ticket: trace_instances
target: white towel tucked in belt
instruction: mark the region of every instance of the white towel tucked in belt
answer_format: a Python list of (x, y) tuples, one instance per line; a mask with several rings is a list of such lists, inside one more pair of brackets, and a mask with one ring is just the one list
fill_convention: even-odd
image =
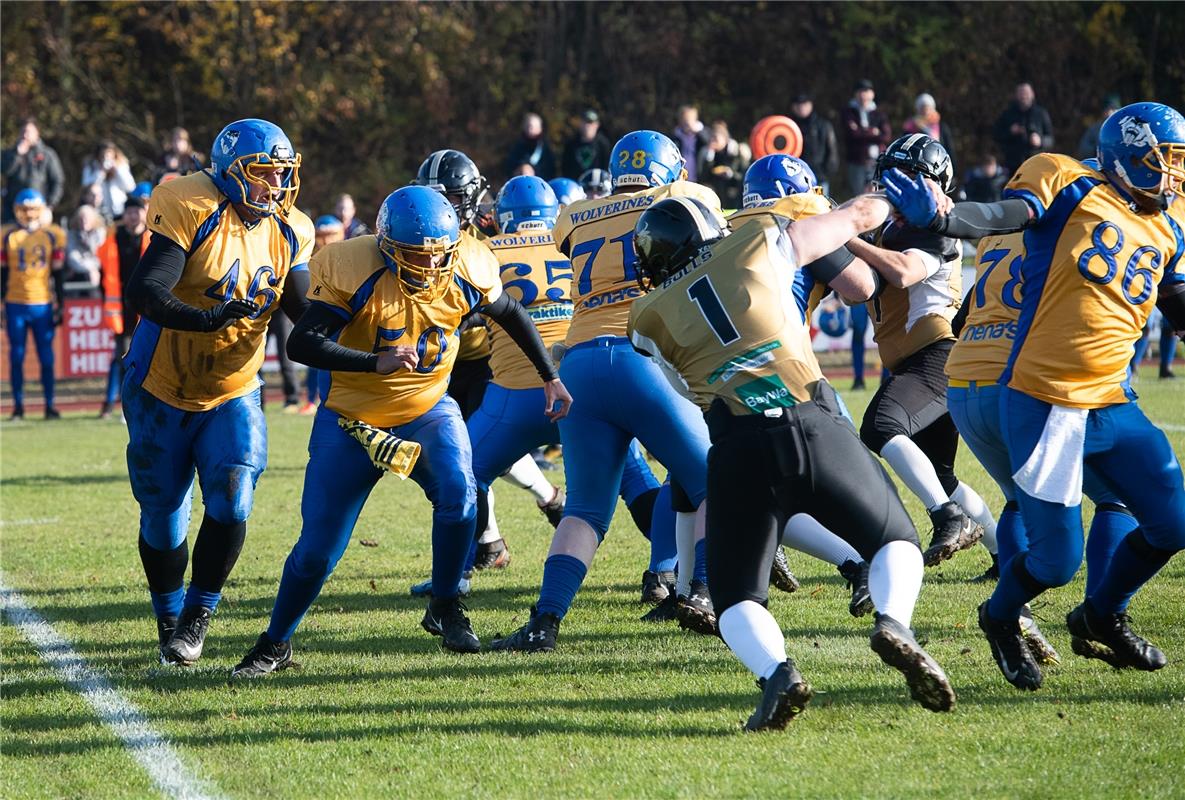
[(1053, 405), (1040, 438), (1026, 462), (1013, 476), (1018, 486), (1028, 494), (1039, 499), (1069, 507), (1080, 505), (1082, 497), (1084, 441), (1089, 410)]

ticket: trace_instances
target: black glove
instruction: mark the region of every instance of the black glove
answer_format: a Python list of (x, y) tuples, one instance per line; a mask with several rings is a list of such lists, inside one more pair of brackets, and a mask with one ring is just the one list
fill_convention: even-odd
[(55, 328), (61, 326), (64, 321), (64, 309), (59, 305), (54, 308), (52, 318), (53, 325)]
[(259, 310), (259, 306), (251, 301), (240, 299), (233, 299), (221, 303), (204, 312), (206, 316), (206, 330), (210, 332), (218, 331), (232, 324), (238, 320), (256, 314)]

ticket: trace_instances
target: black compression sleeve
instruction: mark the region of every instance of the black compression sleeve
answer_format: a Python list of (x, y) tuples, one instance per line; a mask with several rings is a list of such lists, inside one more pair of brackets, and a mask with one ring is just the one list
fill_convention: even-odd
[(143, 316), (162, 327), (178, 330), (204, 332), (211, 331), (211, 319), (204, 311), (181, 301), (172, 294), (172, 290), (180, 280), (187, 258), (186, 252), (181, 246), (159, 233), (154, 233), (131, 278), (125, 292), (130, 305)]
[(378, 357), (375, 353), (368, 353), (339, 345), (331, 339), (344, 328), (348, 321), (330, 307), (322, 303), (311, 303), (296, 323), (288, 339), (287, 352), (290, 359), (317, 369), (351, 372), (376, 372)]
[(310, 277), (307, 269), (302, 269), (288, 274), (285, 281), (285, 286), (280, 299), (281, 308), (288, 318), (294, 323), (298, 321), (310, 305), (307, 295), (310, 283)]
[(537, 329), (526, 311), (517, 300), (504, 292), (495, 302), (481, 309), (482, 313), (497, 322), (525, 354), (534, 366), (544, 382), (549, 382), (557, 378), (554, 365)]
[(52, 272), (52, 278), (55, 296), (59, 310), (64, 308), (65, 296), (65, 269), (59, 269)]
[(1158, 297), (1156, 305), (1164, 317), (1168, 321), (1175, 331), (1185, 331), (1185, 282), (1177, 282), (1162, 282), (1159, 288)]
[(815, 260), (808, 265), (812, 273), (819, 282), (827, 284), (842, 272), (855, 258), (845, 245), (836, 250)]
[(959, 337), (966, 323), (971, 306), (971, 302), (973, 298), (974, 286), (966, 294), (958, 311), (951, 321), (952, 332), (955, 337)]
[(9, 271), (9, 267), (5, 266), (0, 269), (0, 299), (6, 298), (8, 290)]
[(939, 214), (929, 226), (930, 230), (951, 238), (976, 239), (993, 234), (1016, 232), (1025, 228), (1036, 218), (1029, 204), (1021, 198), (1012, 198), (990, 203), (963, 202), (955, 204), (951, 212), (945, 215)]

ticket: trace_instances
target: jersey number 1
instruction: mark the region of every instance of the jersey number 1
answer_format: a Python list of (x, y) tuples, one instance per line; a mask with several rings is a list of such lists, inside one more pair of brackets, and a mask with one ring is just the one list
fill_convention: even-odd
[(729, 317), (708, 276), (704, 275), (688, 286), (687, 292), (691, 300), (695, 303), (722, 345), (726, 346), (738, 340), (740, 335)]

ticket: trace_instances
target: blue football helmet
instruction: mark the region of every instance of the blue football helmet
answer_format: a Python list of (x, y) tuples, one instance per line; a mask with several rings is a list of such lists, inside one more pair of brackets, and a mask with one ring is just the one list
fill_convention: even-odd
[(822, 194), (813, 171), (805, 161), (793, 156), (781, 154), (772, 154), (763, 157), (752, 163), (744, 177), (742, 203), (744, 208), (749, 208), (765, 200), (776, 199), (790, 195), (811, 192)]
[(19, 225), (24, 228), (29, 228), (40, 224), (46, 200), (40, 191), (30, 188), (25, 188), (15, 194), (13, 201), (13, 210), (14, 216)]
[(686, 176), (684, 159), (678, 146), (664, 134), (650, 130), (639, 130), (627, 134), (616, 143), (612, 151), (609, 170), (613, 189), (626, 188), (645, 189), (669, 184)]
[(1138, 200), (1150, 201), (1159, 209), (1166, 209), (1185, 181), (1185, 120), (1179, 112), (1162, 103), (1141, 102), (1128, 105), (1111, 114), (1104, 122), (1099, 133), (1097, 156), (1103, 172), (1115, 184)]
[[(554, 227), (559, 211), (560, 203), (551, 185), (536, 176), (517, 176), (510, 179), (498, 193), (495, 203), (495, 212), (499, 230), (503, 233), (537, 230), (549, 230)], [(555, 179), (566, 180), (575, 185), (570, 179)]]
[(409, 299), (419, 303), (431, 303), (444, 295), (452, 281), (455, 254), (460, 240), (460, 223), (453, 206), (443, 194), (425, 186), (407, 186), (392, 192), (381, 204), (375, 226), (377, 244), (387, 266), (399, 279), (398, 284)]
[[(230, 123), (218, 134), (211, 149), (209, 174), (220, 192), (233, 203), (245, 206), (262, 217), (278, 212), (285, 214), (293, 207), (299, 188), (299, 169), (302, 158), (294, 150), (288, 138), (278, 126), (261, 119), (245, 119)], [(279, 187), (272, 186), (260, 171), (281, 168), (281, 178)], [(259, 187), (265, 191), (264, 200), (251, 200), (251, 187)]]
[(586, 193), (579, 183), (569, 178), (561, 177), (546, 182), (553, 191), (561, 207), (568, 205), (576, 201), (586, 199)]
[(154, 185), (148, 181), (141, 181), (135, 185), (135, 186), (128, 196), (134, 196), (146, 200), (150, 197)]
[(579, 182), (586, 196), (594, 199), (607, 196), (612, 193), (612, 180), (608, 170), (594, 168), (585, 171), (579, 178)]

